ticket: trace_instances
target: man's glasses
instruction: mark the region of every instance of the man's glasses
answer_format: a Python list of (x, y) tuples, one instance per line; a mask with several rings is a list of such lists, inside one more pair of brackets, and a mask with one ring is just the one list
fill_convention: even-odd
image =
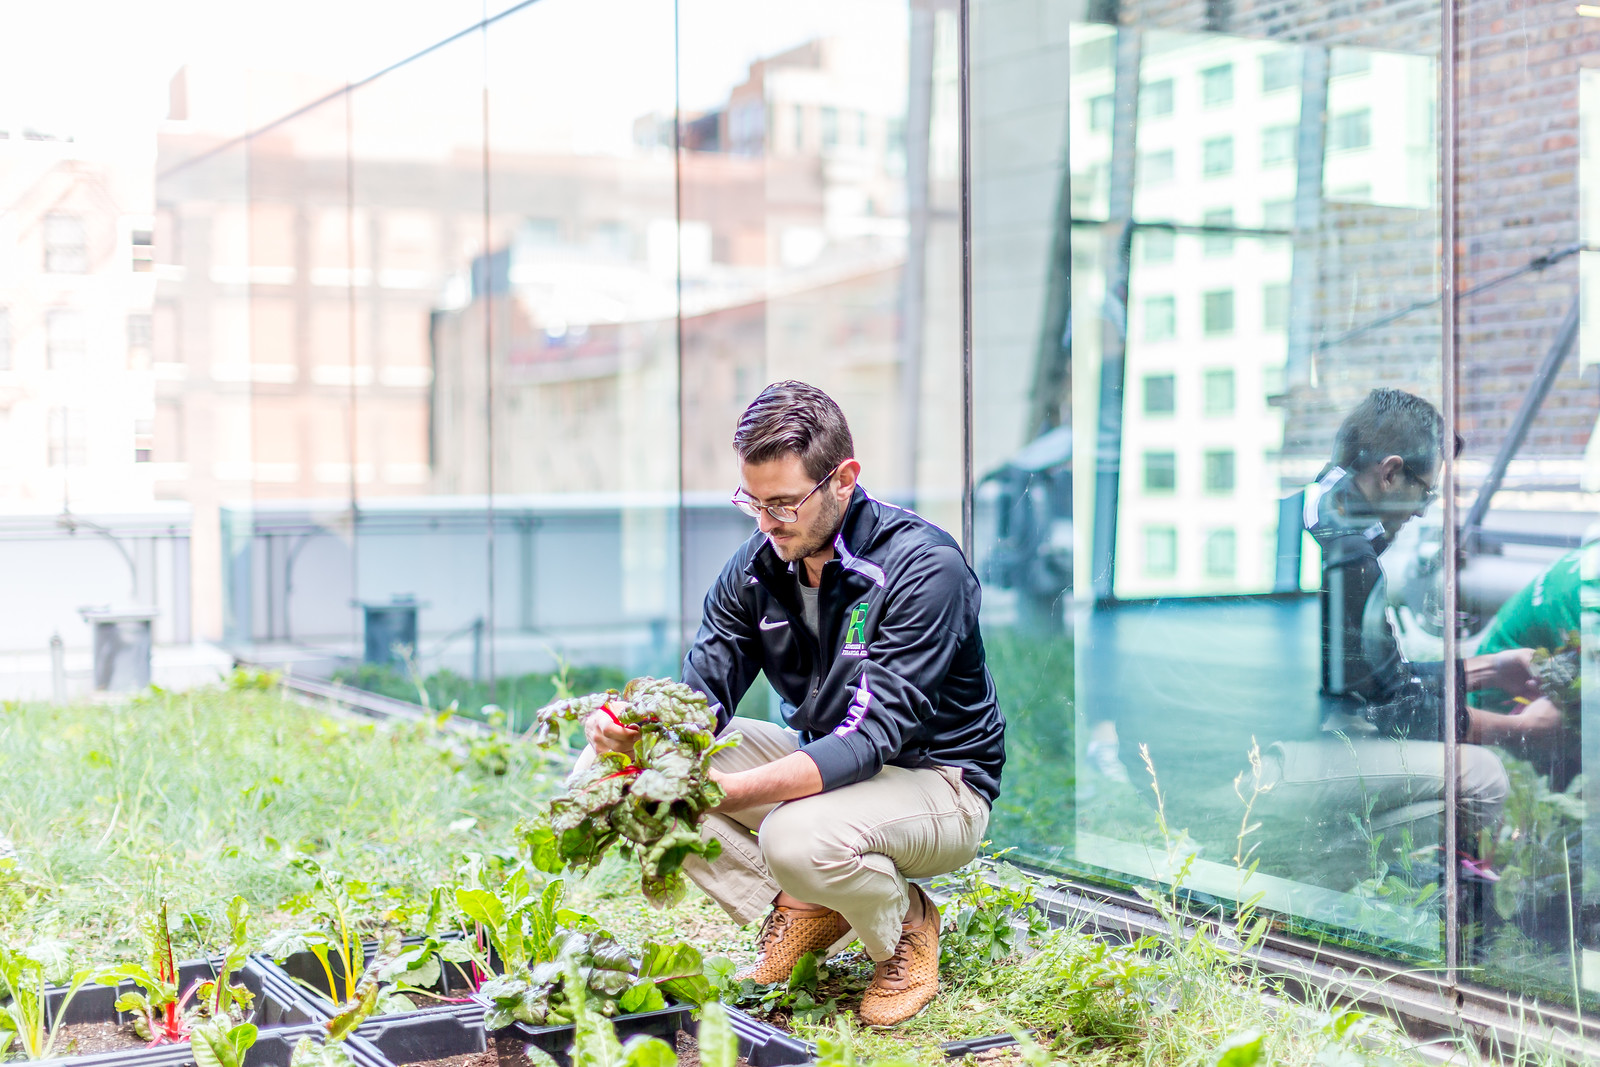
[(742, 496), (743, 489), (736, 490), (730, 502), (748, 517), (757, 518), (764, 511), (775, 521), (782, 523), (792, 523), (798, 521), (800, 510), (808, 499), (832, 479), (838, 468), (836, 467), (820, 480), (807, 494), (793, 505), (767, 505), (761, 504), (746, 496)]
[(1409, 464), (1403, 463), (1402, 467), (1403, 473), (1423, 490), (1423, 494), (1420, 507), (1425, 508), (1432, 504), (1439, 497), (1440, 489), (1435, 485), (1431, 485), (1424, 480), (1410, 468)]

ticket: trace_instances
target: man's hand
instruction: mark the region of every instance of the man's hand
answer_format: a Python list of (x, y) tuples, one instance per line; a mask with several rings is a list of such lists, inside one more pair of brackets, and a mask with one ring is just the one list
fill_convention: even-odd
[(584, 721), (584, 731), (587, 741), (595, 750), (597, 754), (620, 753), (631, 757), (640, 734), (638, 728), (620, 726), (604, 710), (595, 710)]
[(822, 777), (816, 763), (806, 753), (797, 751), (772, 762), (745, 771), (722, 772), (712, 768), (710, 778), (724, 789), (726, 796), (713, 810), (718, 812), (737, 811), (812, 795), (822, 791)]
[(1541, 694), (1531, 666), (1533, 650), (1528, 648), (1516, 648), (1494, 653), (1470, 657), (1466, 662), (1467, 687), (1468, 691), (1486, 688), (1496, 688), (1506, 691), (1514, 697), (1521, 697), (1530, 701), (1536, 700)]
[(1469, 743), (1492, 744), (1515, 749), (1526, 747), (1547, 748), (1560, 737), (1562, 730), (1562, 713), (1551, 700), (1540, 698), (1529, 703), (1518, 712), (1502, 714), (1475, 708), (1469, 709), (1471, 723), (1466, 739)]

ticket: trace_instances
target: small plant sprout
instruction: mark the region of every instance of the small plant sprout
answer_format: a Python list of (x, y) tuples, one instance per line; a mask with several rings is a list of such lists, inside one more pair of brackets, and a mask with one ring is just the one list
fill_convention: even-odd
[(213, 978), (198, 980), (180, 993), (166, 901), (162, 902), (156, 915), (146, 924), (150, 953), (148, 965), (125, 964), (100, 974), (97, 979), (103, 985), (117, 985), (130, 980), (143, 991), (123, 993), (115, 1002), (116, 1011), (134, 1014), (134, 1031), (152, 1046), (189, 1041), (198, 1027), (209, 1021), (229, 1029), (244, 1022), (254, 996), (246, 986), (230, 983), (231, 975), (243, 967), (249, 957), (249, 908), (243, 898), (236, 895), (228, 906), (229, 943), (218, 972)]

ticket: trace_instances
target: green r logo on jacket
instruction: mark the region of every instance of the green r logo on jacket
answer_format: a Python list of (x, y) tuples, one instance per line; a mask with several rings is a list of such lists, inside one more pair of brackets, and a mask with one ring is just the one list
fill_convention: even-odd
[(862, 602), (852, 609), (845, 637), (845, 644), (864, 644), (864, 629), (869, 606), (868, 602)]

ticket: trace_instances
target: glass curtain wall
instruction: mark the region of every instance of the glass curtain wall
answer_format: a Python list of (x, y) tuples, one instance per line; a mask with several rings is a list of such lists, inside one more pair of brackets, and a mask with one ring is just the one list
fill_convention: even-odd
[[(850, 416), (871, 491), (960, 529), (960, 277), (954, 5), (880, 1), (805, 7), (696, 0), (677, 5), (544, 0), (462, 15), (463, 32), (354, 86), (262, 72), (186, 82), (195, 113), (230, 92), (247, 102), (251, 135), (230, 142), (192, 121), (165, 139), (157, 195), (173, 233), (161, 239), (163, 328), (187, 370), (165, 390), (173, 420), (198, 432), (161, 434), (162, 458), (191, 465), (184, 491), (212, 516), (197, 518), (196, 574), (220, 607), (215, 629), (247, 659), (468, 713), (496, 704), (519, 724), (554, 692), (550, 675), (566, 664), (576, 687), (599, 688), (641, 673), (674, 673), (712, 579), (754, 524), (727, 503), (738, 476), (729, 443), (738, 414), (769, 381), (798, 377), (830, 389)], [(764, 712), (769, 695), (759, 684), (746, 708)]]
[[(1463, 655), (1515, 655), (1508, 650), (1532, 648), (1541, 696), (1486, 686), (1467, 695), (1482, 725), (1480, 741), (1502, 768), (1506, 789), (1499, 819), (1474, 842), (1484, 875), (1467, 880), (1466, 960), (1481, 983), (1591, 1010), (1600, 993), (1600, 812), (1584, 772), (1600, 766), (1600, 658), (1600, 447), (1595, 432), (1600, 409), (1600, 320), (1594, 294), (1596, 182), (1595, 137), (1600, 131), (1600, 12), (1590, 6), (1537, 5), (1528, 9), (1477, 2), (1458, 4), (1457, 115), (1457, 303), (1455, 320), (1462, 455), (1456, 471), (1458, 631)], [(1416, 559), (1419, 579), (1441, 569), (1436, 543)], [(1431, 630), (1442, 630), (1435, 611), (1425, 617)]]
[[(1437, 9), (1418, 4), (1355, 29), (1327, 15), (1205, 14), (1199, 6), (976, 3), (972, 13), (974, 364), (979, 569), (986, 583), (986, 628), (1012, 727), (1013, 761), (994, 836), (1044, 867), (1125, 887), (1181, 880), (1198, 899), (1259, 899), (1294, 929), (1422, 962), (1442, 959), (1444, 910), (1435, 883), (1456, 850), (1443, 848), (1442, 741), (1370, 733), (1324, 695), (1319, 552), (1305, 532), (1306, 489), (1331, 463), (1339, 422), (1377, 385), (1440, 401), (1440, 325), (1436, 306), (1387, 325), (1367, 324), (1438, 293)], [(1410, 658), (1440, 658), (1438, 636), (1397, 627)], [(1389, 792), (1358, 783), (1395, 778), (1404, 783)]]
[[(1449, 963), (1460, 980), (1570, 1004), (1600, 991), (1592, 803), (1583, 790), (1584, 673), (1593, 670), (1600, 557), (1589, 558), (1600, 502), (1593, 431), (1599, 404), (1587, 330), (1589, 121), (1597, 19), (1580, 6), (1517, 14), (1501, 3), (1458, 4), (1454, 128), (1441, 132), (1442, 17), (1438, 4), (1389, 5), (1356, 22), (1327, 7), (975, 1), (971, 15), (975, 563), (986, 585), (985, 635), (1011, 727), (1007, 780), (990, 833), (1031, 864), (1113, 889), (1179, 885), (1197, 907), (1264, 907), (1280, 931), (1430, 970)], [(1446, 321), (1440, 248), (1455, 249), (1456, 312)], [(1456, 189), (1455, 235), (1443, 233), (1440, 176)], [(1445, 420), (1447, 375), (1459, 391)]]

